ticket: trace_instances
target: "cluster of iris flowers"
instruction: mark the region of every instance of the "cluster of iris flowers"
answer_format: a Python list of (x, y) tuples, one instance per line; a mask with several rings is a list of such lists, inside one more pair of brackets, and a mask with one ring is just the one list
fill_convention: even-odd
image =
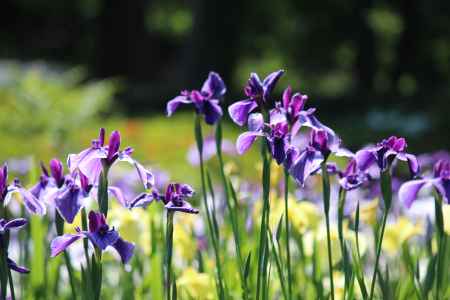
[[(344, 272), (344, 299), (351, 299), (357, 281), (363, 299), (377, 298), (375, 288), (380, 271), (379, 266), (387, 220), (393, 206), (393, 193), (398, 191), (398, 199), (407, 209), (412, 206), (422, 188), (434, 187), (438, 250), (431, 275), (437, 284), (434, 294), (437, 298), (446, 297), (443, 280), (446, 246), (442, 205), (450, 201), (450, 160), (438, 160), (431, 175), (422, 175), (418, 159), (407, 151), (407, 144), (405, 138), (393, 136), (355, 152), (346, 149), (334, 130), (320, 122), (315, 108), (307, 108), (308, 96), (289, 87), (285, 88), (280, 101), (273, 101), (272, 93), (285, 71), (279, 69), (262, 80), (253, 72), (244, 89), (245, 99), (234, 103), (228, 107), (229, 116), (234, 123), (247, 129), (236, 138), (236, 152), (242, 156), (259, 140), (262, 168), (260, 221), (257, 248), (245, 255), (242, 243), (242, 224), (239, 209), (240, 203), (233, 182), (225, 169), (222, 150), (228, 141), (222, 141), (222, 100), (227, 90), (219, 74), (211, 72), (200, 90), (185, 91), (167, 103), (167, 115), (171, 116), (182, 105), (193, 105), (196, 111), (194, 132), (198, 156), (193, 158), (200, 171), (203, 204), (202, 213), (207, 221), (208, 243), (212, 248), (215, 261), (215, 284), (217, 299), (231, 299), (230, 283), (225, 280), (222, 241), (210, 172), (205, 165), (205, 160), (216, 154), (219, 162), (219, 175), (225, 204), (222, 216), (230, 224), (242, 299), (269, 299), (271, 264), (273, 260), (280, 280), (281, 296), (287, 299), (297, 299), (291, 250), (292, 244), (289, 182), (294, 181), (299, 191), (306, 191), (309, 183), (315, 177), (321, 177), (322, 189), (321, 203), (326, 223), (328, 272), (329, 288), (326, 294), (321, 287), (316, 297), (335, 298), (334, 271)], [(164, 271), (163, 278), (164, 292), (167, 300), (177, 298), (176, 272), (172, 270), (174, 213), (198, 214), (199, 210), (186, 201), (196, 193), (190, 185), (182, 183), (169, 183), (163, 193), (158, 190), (155, 175), (132, 157), (133, 149), (129, 147), (121, 149), (121, 137), (119, 131), (112, 131), (107, 144), (103, 127), (89, 147), (77, 154), (69, 154), (66, 167), (57, 159), (51, 160), (48, 167), (42, 163), (39, 181), (28, 190), (17, 179), (8, 182), (8, 169), (6, 165), (0, 170), (0, 199), (3, 204), (0, 220), (1, 276), (1, 298), (6, 299), (9, 282), (10, 297), (16, 299), (11, 270), (25, 275), (30, 270), (18, 265), (9, 255), (10, 230), (19, 229), (28, 224), (24, 218), (9, 218), (6, 207), (16, 194), (21, 197), (28, 213), (37, 215), (54, 214), (55, 231), (50, 244), (50, 257), (64, 254), (73, 299), (77, 298), (76, 278), (71, 270), (73, 264), (66, 249), (78, 240), (82, 240), (85, 260), (81, 267), (83, 290), (88, 290), (89, 298), (98, 299), (102, 298), (102, 254), (108, 247), (115, 250), (123, 264), (129, 263), (137, 245), (122, 238), (115, 227), (108, 224), (111, 197), (126, 210), (145, 209), (153, 202), (160, 202), (166, 211)], [(344, 238), (347, 192), (358, 190), (377, 190), (382, 199), (383, 218), (375, 233), (374, 257), (371, 280), (367, 281), (362, 270), (359, 246), (355, 254)], [(271, 228), (271, 184), (272, 160), (284, 174), (284, 212), (275, 234)], [(133, 197), (129, 197), (120, 187), (109, 184), (109, 171), (118, 162), (126, 162), (134, 168), (142, 190)], [(339, 186), (337, 206), (337, 228), (341, 257), (339, 262), (334, 261), (331, 245), (333, 226), (330, 221), (330, 209), (333, 205), (330, 180), (334, 176)], [(395, 191), (393, 173), (399, 161), (405, 162), (409, 170), (409, 178)], [(214, 138), (203, 139), (202, 120), (208, 125), (215, 126)], [(355, 222), (356, 241), (358, 245), (358, 221)], [(420, 279), (414, 277), (413, 284), (421, 287)], [(78, 216), (81, 220), (81, 227), (73, 225)], [(278, 241), (284, 232), (284, 246)], [(426, 298), (428, 294), (419, 292), (419, 297)], [(359, 216), (359, 200), (355, 214)], [(195, 156), (195, 149), (191, 149), (190, 156)], [(87, 212), (88, 206), (97, 208)]]

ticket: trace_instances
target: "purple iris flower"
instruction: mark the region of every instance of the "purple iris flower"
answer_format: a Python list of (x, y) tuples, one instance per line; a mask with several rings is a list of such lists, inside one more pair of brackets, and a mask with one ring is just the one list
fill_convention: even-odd
[(89, 178), (90, 181), (96, 184), (101, 173), (104, 167), (109, 168), (118, 161), (123, 161), (127, 162), (135, 167), (141, 181), (146, 189), (150, 189), (154, 184), (154, 177), (152, 173), (144, 168), (143, 166), (131, 157), (133, 150), (130, 146), (121, 151), (120, 150), (120, 145), (121, 139), (119, 131), (112, 131), (109, 141), (109, 145), (105, 146), (105, 129), (101, 127), (100, 131), (99, 138), (92, 141), (92, 144), (90, 148), (84, 150), (78, 154), (70, 154), (67, 162), (70, 172), (72, 173), (78, 170)]
[(450, 204), (450, 161), (441, 160), (435, 164), (433, 173), (433, 177), (413, 180), (403, 183), (398, 192), (399, 200), (403, 202), (407, 208), (410, 208), (412, 204), (416, 199), (419, 192), (422, 188), (427, 187), (433, 186), (436, 190), (443, 198), (446, 203)]
[(261, 81), (256, 73), (251, 73), (250, 77), (244, 90), (245, 94), (248, 98), (234, 103), (228, 108), (229, 114), (232, 119), (238, 126), (243, 126), (247, 123), (248, 115), (258, 107), (262, 106), (268, 99), (271, 93), (280, 77), (284, 74), (284, 70), (279, 70), (269, 74), (261, 83)]
[(352, 157), (352, 152), (340, 147), (340, 139), (324, 129), (314, 129), (311, 131), (309, 144), (302, 152), (291, 149), (289, 151), (290, 159), (290, 167), (289, 171), (299, 185), (304, 186), (305, 180), (310, 176), (319, 172), (322, 163), (327, 160), (328, 156), (332, 153), (337, 156)]
[(407, 144), (405, 139), (392, 136), (379, 143), (375, 146), (364, 149), (357, 152), (355, 157), (359, 168), (362, 170), (367, 170), (372, 165), (376, 163), (381, 171), (386, 171), (391, 166), (392, 162), (396, 159), (404, 161), (407, 161), (412, 176), (416, 176), (419, 172), (419, 165), (416, 157), (413, 155), (406, 152)]
[(278, 114), (276, 115), (271, 114), (269, 124), (265, 124), (261, 113), (252, 113), (248, 119), (248, 125), (249, 131), (242, 133), (238, 138), (236, 144), (237, 152), (241, 155), (245, 153), (251, 147), (258, 137), (262, 137), (266, 138), (268, 144), (272, 155), (278, 164), (282, 164), (286, 157), (286, 151), (289, 139), (289, 126), (284, 117)]
[(0, 201), (5, 206), (7, 205), (15, 193), (19, 193), (22, 198), (27, 211), (33, 214), (44, 215), (46, 212), (46, 208), (44, 204), (40, 201), (30, 192), (23, 187), (18, 179), (14, 179), (12, 184), (8, 185), (8, 169), (6, 163), (0, 170)]
[[(28, 223), (26, 219), (20, 218), (16, 218), (18, 219), (14, 219), (7, 221), (4, 219), (0, 219), (0, 239), (3, 241), (6, 232), (7, 232), (12, 229), (19, 229), (26, 225)], [(7, 260), (8, 266), (10, 269), (15, 271), (19, 273), (28, 273), (31, 271), (30, 270), (24, 267), (17, 265), (18, 264), (8, 257)], [(7, 254), (7, 249), (3, 249), (1, 250), (6, 252)]]
[(190, 203), (185, 200), (191, 197), (194, 195), (194, 191), (192, 187), (186, 184), (176, 183), (170, 183), (167, 187), (165, 194), (159, 196), (159, 199), (162, 200), (165, 205), (165, 208), (169, 211), (176, 211), (193, 214), (198, 214), (199, 210), (192, 207)]
[(35, 197), (51, 205), (55, 205), (56, 208), (61, 217), (69, 224), (73, 223), (74, 219), (79, 211), (84, 205), (90, 195), (93, 185), (89, 183), (89, 180), (79, 169), (69, 175), (64, 175), (64, 171), (62, 163), (56, 159), (52, 159), (50, 162), (50, 172), (48, 172), (47, 168), (41, 163), (42, 174), (39, 181), (30, 191)]
[(126, 264), (131, 258), (133, 256), (135, 245), (122, 239), (114, 228), (111, 229), (107, 223), (103, 214), (90, 211), (88, 218), (89, 218), (89, 231), (82, 231), (78, 228), (76, 228), (77, 234), (66, 234), (59, 236), (52, 240), (51, 245), (51, 257), (55, 257), (65, 250), (74, 242), (82, 238), (88, 238), (93, 245), (95, 247), (103, 251), (109, 246), (113, 247), (117, 251), (121, 258), (122, 263)]
[(180, 95), (171, 100), (167, 104), (167, 115), (170, 117), (178, 108), (182, 104), (194, 104), (197, 114), (203, 115), (207, 124), (212, 125), (216, 123), (220, 119), (223, 114), (222, 110), (219, 104), (221, 99), (226, 92), (226, 86), (218, 73), (210, 72), (200, 91), (196, 90), (188, 91), (182, 91)]
[(368, 172), (360, 170), (357, 166), (357, 161), (353, 158), (349, 162), (347, 166), (344, 171), (338, 173), (340, 178), (339, 183), (343, 189), (348, 191), (353, 190), (359, 187), (363, 184), (371, 179), (371, 177)]

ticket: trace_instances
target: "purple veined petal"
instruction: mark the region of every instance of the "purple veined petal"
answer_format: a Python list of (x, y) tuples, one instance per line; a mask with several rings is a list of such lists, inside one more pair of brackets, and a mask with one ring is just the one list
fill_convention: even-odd
[(138, 174), (140, 180), (144, 186), (145, 189), (149, 189), (155, 185), (155, 179), (153, 173), (149, 171), (138, 162), (135, 160), (124, 151), (122, 151), (119, 155), (119, 161), (123, 161), (127, 162), (135, 167)]
[(166, 209), (170, 211), (177, 211), (186, 213), (195, 214), (199, 213), (199, 210), (195, 208), (192, 207), (191, 204), (184, 200), (182, 200), (182, 204), (181, 206), (177, 206), (171, 201), (168, 202), (165, 206)]
[(170, 117), (178, 108), (181, 104), (188, 104), (192, 103), (188, 98), (187, 96), (181, 95), (180, 95), (169, 101), (166, 108), (167, 116)]
[(69, 247), (70, 245), (84, 236), (81, 232), (77, 234), (65, 234), (61, 236), (59, 236), (52, 240), (50, 247), (51, 249), (51, 257), (54, 257), (58, 255)]
[(419, 192), (422, 188), (430, 183), (430, 181), (426, 179), (420, 179), (418, 180), (414, 180), (406, 182), (402, 184), (398, 192), (399, 201), (403, 203), (407, 208), (411, 208), (412, 204), (416, 199)]
[(11, 259), (9, 258), (8, 257), (7, 262), (8, 266), (10, 269), (22, 274), (26, 274), (30, 272), (31, 271), (27, 268), (22, 266), (16, 265), (18, 264)]
[(203, 111), (205, 118), (205, 122), (210, 125), (214, 124), (222, 117), (223, 113), (218, 100), (214, 99), (207, 101), (205, 101), (203, 107)]
[(22, 218), (18, 218), (11, 220), (7, 222), (7, 223), (3, 225), (3, 230), (18, 229), (19, 229), (26, 225), (28, 222), (26, 219)]
[(23, 202), (27, 211), (33, 214), (42, 215), (40, 216), (45, 215), (46, 211), (46, 207), (44, 203), (39, 200), (30, 192), (24, 188), (20, 186), (10, 186), (7, 197), (8, 198), (14, 193), (18, 193), (22, 196)]
[(225, 84), (219, 74), (215, 72), (211, 71), (208, 76), (207, 80), (204, 83), (201, 89), (201, 92), (209, 95), (213, 98), (217, 98), (221, 97), (225, 94), (227, 90)]
[(377, 161), (376, 160), (374, 153), (369, 149), (363, 149), (356, 152), (355, 157), (356, 162), (359, 169), (364, 171), (366, 170)]
[(248, 131), (250, 132), (245, 132), (241, 134), (238, 138), (236, 143), (236, 147), (238, 154), (242, 155), (243, 154), (250, 148), (255, 141), (257, 137), (260, 137), (265, 135), (261, 132), (252, 132)]
[(106, 247), (111, 246), (117, 241), (119, 237), (118, 232), (113, 229), (105, 232), (91, 232), (85, 233), (86, 235), (89, 239), (94, 245), (102, 250), (106, 250)]
[(294, 163), (289, 171), (299, 185), (303, 186), (307, 178), (311, 175), (320, 170), (320, 166), (324, 159), (323, 155), (319, 151), (315, 151), (307, 149), (301, 153), (298, 158)]
[(256, 109), (258, 105), (256, 102), (250, 99), (245, 100), (239, 101), (234, 103), (228, 107), (229, 114), (234, 123), (235, 123), (240, 126), (244, 126), (246, 124), (248, 117), (249, 113)]
[(128, 203), (126, 205), (127, 208), (132, 209), (138, 207), (145, 208), (152, 203), (155, 198), (153, 194), (149, 193), (141, 193), (131, 201)]
[(260, 113), (253, 113), (248, 116), (248, 127), (249, 131), (259, 131), (263, 129), (264, 123), (264, 119), (262, 114)]
[(57, 210), (60, 215), (67, 223), (72, 224), (75, 217), (81, 208), (82, 206), (81, 200), (82, 196), (82, 190), (77, 186), (74, 185), (67, 188), (55, 198), (55, 205)]
[(273, 72), (266, 77), (263, 82), (263, 87), (264, 91), (263, 94), (263, 98), (266, 102), (267, 101), (270, 94), (271, 93), (280, 77), (284, 74), (284, 70), (279, 70), (274, 72)]
[(433, 179), (431, 182), (436, 189), (443, 198), (443, 201), (447, 203), (448, 204), (450, 204), (450, 179), (442, 178), (435, 178), (437, 179)]
[(118, 201), (120, 205), (126, 208), (128, 207), (127, 202), (124, 195), (122, 191), (119, 187), (112, 186), (108, 186), (108, 192)]
[(134, 253), (135, 245), (132, 243), (126, 241), (119, 237), (116, 242), (112, 245), (118, 253), (120, 255), (122, 263), (125, 264), (129, 262)]

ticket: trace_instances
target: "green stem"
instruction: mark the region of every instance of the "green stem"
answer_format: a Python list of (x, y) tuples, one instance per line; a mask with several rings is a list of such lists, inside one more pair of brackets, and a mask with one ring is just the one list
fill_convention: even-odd
[(103, 163), (103, 168), (99, 178), (98, 194), (97, 196), (98, 200), (98, 204), (100, 212), (105, 215), (105, 218), (107, 216), (108, 212), (108, 178), (109, 166), (105, 163)]
[(324, 208), (326, 224), (327, 238), (327, 247), (328, 259), (329, 273), (331, 293), (331, 299), (334, 300), (334, 291), (333, 268), (332, 255), (331, 246), (330, 223), (329, 217), (330, 201), (330, 188), (329, 175), (327, 170), (326, 159), (321, 165), (322, 176), (323, 194)]
[(443, 280), (443, 276), (444, 262), (446, 250), (446, 234), (444, 230), (444, 224), (442, 210), (442, 199), (436, 192), (435, 199), (435, 209), (436, 235), (438, 243), (438, 248), (436, 270), (436, 298), (437, 300), (441, 299), (441, 284)]
[(10, 290), (10, 295), (12, 300), (15, 300), (16, 299), (15, 296), (14, 286), (11, 270), (12, 269), (8, 268), (8, 274)]
[(285, 167), (284, 172), (284, 189), (285, 211), (285, 232), (286, 236), (285, 240), (286, 254), (287, 272), (288, 288), (288, 299), (292, 299), (292, 274), (291, 265), (290, 244), (290, 240), (289, 217), (288, 202), (289, 198), (289, 173), (287, 169)]
[(166, 277), (165, 281), (166, 297), (167, 300), (171, 300), (171, 295), (172, 295), (171, 291), (172, 283), (171, 276), (172, 278), (172, 266), (173, 244), (173, 212), (167, 210), (166, 238), (166, 251), (165, 264), (166, 268), (165, 272)]
[[(83, 244), (84, 252), (86, 260), (87, 266), (87, 271), (89, 274), (90, 270), (90, 259), (88, 249), (89, 249), (88, 240), (89, 239), (83, 239)], [(83, 207), (81, 211), (81, 216), (82, 230), (86, 232), (88, 231), (88, 226), (86, 209)]]
[(371, 300), (373, 299), (376, 280), (376, 277), (378, 272), (379, 260), (381, 253), (382, 245), (385, 229), (386, 224), (390, 208), (392, 201), (391, 176), (388, 168), (387, 170), (380, 172), (380, 180), (381, 190), (383, 198), (385, 209), (383, 217), (381, 231), (377, 238), (378, 242), (377, 241), (376, 257), (373, 275), (371, 285), (370, 295), (369, 299)]

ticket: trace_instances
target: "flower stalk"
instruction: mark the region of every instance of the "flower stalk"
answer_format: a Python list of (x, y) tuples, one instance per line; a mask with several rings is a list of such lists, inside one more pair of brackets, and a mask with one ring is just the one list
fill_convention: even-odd
[(332, 252), (331, 247), (330, 224), (329, 212), (330, 208), (330, 184), (328, 170), (327, 172), (326, 160), (324, 160), (321, 165), (322, 177), (323, 196), (324, 206), (325, 219), (326, 223), (327, 241), (328, 265), (329, 269), (329, 273), (331, 293), (331, 299), (334, 300), (334, 288), (333, 271)]
[(171, 300), (172, 294), (171, 290), (172, 286), (172, 266), (173, 244), (173, 220), (174, 212), (168, 210), (166, 217), (166, 249), (165, 254), (166, 252), (165, 261), (165, 281), (166, 299)]

